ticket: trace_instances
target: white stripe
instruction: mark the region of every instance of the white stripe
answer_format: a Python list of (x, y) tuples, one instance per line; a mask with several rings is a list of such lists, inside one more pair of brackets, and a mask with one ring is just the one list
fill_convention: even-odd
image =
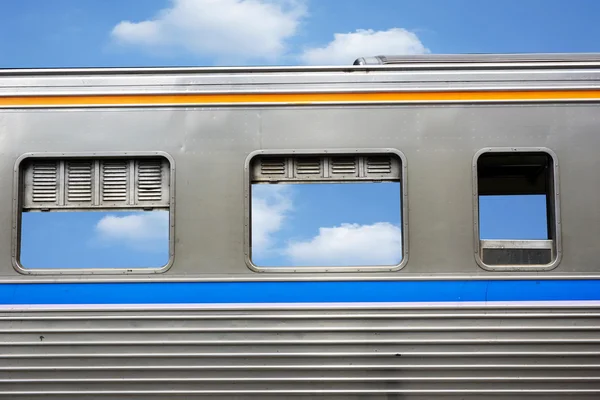
[(93, 311), (106, 310), (132, 311), (139, 310), (250, 310), (273, 309), (384, 309), (388, 308), (395, 309), (428, 308), (435, 309), (488, 308), (558, 308), (581, 307), (600, 307), (600, 300), (592, 301), (520, 301), (498, 302), (358, 302), (336, 303), (209, 303), (155, 304), (46, 304), (8, 305), (0, 305), (0, 311), (55, 311), (67, 310), (80, 311), (89, 310)]

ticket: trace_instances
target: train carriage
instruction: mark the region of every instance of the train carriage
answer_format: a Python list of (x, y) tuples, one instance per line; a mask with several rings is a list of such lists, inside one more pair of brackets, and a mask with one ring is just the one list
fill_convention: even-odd
[[(600, 146), (600, 56), (589, 54), (367, 57), (345, 67), (28, 69), (0, 70), (0, 201), (0, 305), (0, 398), (36, 399), (235, 398), (425, 399), (433, 398), (594, 399), (600, 396), (600, 269), (596, 254), (600, 233), (598, 150)], [(258, 257), (260, 242), (256, 192), (280, 193), (290, 187), (363, 186), (393, 187), (396, 224), (384, 227), (395, 236), (389, 243), (365, 230), (373, 262), (350, 256), (308, 265)], [(161, 239), (163, 260), (150, 266), (129, 265), (122, 259), (104, 261), (116, 254), (99, 244), (86, 264), (82, 224), (91, 214), (104, 216), (94, 227), (124, 243), (140, 233), (147, 240)], [(536, 213), (543, 220), (539, 235), (528, 236), (518, 232), (491, 237), (482, 213), (511, 216), (508, 208), (489, 211), (489, 198), (517, 199), (526, 196), (539, 199), (534, 209), (521, 211), (517, 219)], [(312, 215), (329, 214), (319, 209), (326, 192), (314, 189)], [(378, 209), (377, 194), (359, 207)], [(376, 257), (392, 244), (394, 260)], [(150, 234), (154, 223), (165, 229), (158, 239)], [(349, 200), (341, 195), (330, 207), (342, 208)], [(265, 211), (286, 206), (264, 201)], [(303, 223), (298, 219), (286, 229), (292, 231)]]

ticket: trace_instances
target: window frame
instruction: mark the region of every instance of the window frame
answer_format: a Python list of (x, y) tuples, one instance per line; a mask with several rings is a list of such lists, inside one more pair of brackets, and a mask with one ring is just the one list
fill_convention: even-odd
[[(559, 164), (556, 153), (550, 149), (545, 147), (488, 147), (480, 150), (475, 153), (472, 164), (473, 210), (474, 242), (474, 251), (475, 259), (480, 268), (492, 272), (534, 272), (549, 271), (555, 269), (561, 261), (562, 255), (561, 217), (560, 208)], [(552, 174), (551, 181), (553, 188), (553, 198), (550, 204), (553, 205), (553, 224), (547, 227), (553, 226), (554, 239), (542, 240), (503, 240), (503, 242), (511, 242), (515, 245), (510, 248), (533, 248), (525, 244), (533, 244), (535, 248), (544, 248), (543, 242), (553, 241), (555, 248), (555, 256), (551, 263), (547, 264), (534, 265), (521, 265), (517, 264), (501, 265), (490, 265), (485, 263), (482, 258), (481, 249), (479, 209), (478, 168), (478, 161), (481, 156), (490, 153), (544, 153), (549, 156), (552, 161)]]
[[(403, 269), (408, 262), (409, 253), (408, 248), (408, 208), (407, 175), (407, 163), (405, 155), (398, 149), (391, 148), (345, 149), (309, 149), (291, 150), (287, 149), (277, 150), (257, 150), (250, 153), (246, 158), (244, 166), (244, 256), (247, 267), (253, 272), (262, 273), (344, 273), (359, 272), (363, 273), (376, 272), (395, 272)], [(400, 209), (402, 221), (401, 225), (402, 235), (402, 259), (400, 263), (392, 266), (350, 266), (322, 267), (318, 266), (296, 267), (283, 266), (271, 267), (260, 267), (253, 263), (251, 253), (251, 202), (252, 198), (251, 191), (252, 186), (251, 167), (253, 159), (260, 156), (279, 156), (283, 157), (306, 156), (335, 156), (378, 155), (383, 155), (387, 154), (398, 157), (400, 161), (400, 180), (401, 200)], [(366, 183), (377, 181), (373, 180), (362, 180)], [(291, 182), (290, 184), (303, 184)]]
[[(162, 151), (133, 151), (129, 152), (31, 152), (21, 155), (15, 162), (13, 174), (13, 210), (12, 233), (12, 252), (11, 256), (13, 267), (18, 273), (25, 275), (131, 275), (139, 274), (148, 275), (166, 273), (174, 264), (175, 240), (175, 161), (171, 155)], [(167, 263), (163, 266), (158, 268), (150, 267), (122, 268), (70, 268), (52, 269), (26, 268), (20, 263), (21, 216), (23, 211), (23, 183), (22, 164), (32, 159), (49, 159), (66, 160), (70, 158), (89, 159), (121, 158), (125, 159), (140, 158), (153, 158), (165, 158), (169, 164), (169, 204), (168, 208), (169, 216), (169, 257)], [(76, 207), (66, 211), (78, 212)]]

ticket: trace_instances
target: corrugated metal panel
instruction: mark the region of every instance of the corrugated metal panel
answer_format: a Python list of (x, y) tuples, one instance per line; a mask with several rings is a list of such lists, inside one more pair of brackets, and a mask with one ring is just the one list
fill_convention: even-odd
[(170, 166), (165, 158), (113, 159), (77, 159), (43, 160), (34, 160), (24, 163), (23, 184), (23, 209), (27, 211), (62, 209), (104, 209), (127, 208), (167, 208), (170, 202)]
[(183, 398), (208, 397), (242, 398), (253, 397), (336, 398), (401, 399), (426, 398), (493, 398), (598, 398), (600, 394), (600, 314), (599, 308), (511, 308), (475, 307), (462, 309), (446, 307), (318, 308), (289, 308), (180, 310), (12, 312), (0, 314), (0, 397), (89, 398), (171, 398), (177, 395)]
[(342, 155), (331, 156), (319, 155), (302, 155), (286, 157), (256, 157), (251, 164), (251, 179), (253, 183), (294, 181), (335, 182), (380, 180), (399, 181), (401, 176), (401, 162), (398, 157), (387, 154), (379, 154), (366, 156)]

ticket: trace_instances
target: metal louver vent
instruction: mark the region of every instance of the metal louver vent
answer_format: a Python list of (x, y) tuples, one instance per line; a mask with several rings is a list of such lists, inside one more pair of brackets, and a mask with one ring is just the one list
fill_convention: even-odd
[(391, 173), (392, 169), (392, 164), (391, 157), (387, 156), (376, 156), (372, 157), (366, 157), (366, 168), (367, 174), (387, 174)]
[(129, 165), (128, 161), (102, 161), (102, 201), (107, 202), (126, 202), (128, 199), (128, 181)]
[(67, 201), (71, 203), (82, 202), (91, 202), (93, 195), (92, 183), (93, 179), (93, 165), (91, 161), (84, 161), (82, 162), (67, 162)]
[(260, 163), (260, 171), (262, 175), (286, 175), (286, 158), (261, 158)]
[(165, 158), (140, 157), (135, 159), (116, 158), (106, 159), (33, 159), (22, 164), (22, 186), (23, 193), (22, 208), (26, 211), (61, 209), (117, 209), (121, 208), (156, 209), (168, 208), (170, 204), (170, 164)]
[(299, 157), (295, 159), (295, 174), (300, 175), (321, 175), (322, 167), (321, 159), (317, 157)]
[(41, 162), (33, 164), (30, 175), (31, 181), (31, 200), (36, 203), (56, 203), (58, 200), (58, 168), (56, 162)]
[(353, 157), (333, 157), (331, 160), (331, 171), (332, 175), (357, 175), (358, 168), (357, 167), (357, 158)]
[(138, 162), (137, 171), (137, 177), (136, 181), (137, 187), (137, 201), (147, 201), (156, 202), (161, 201), (163, 193), (162, 183), (163, 181), (161, 160), (146, 160)]
[(349, 155), (342, 154), (338, 155), (299, 155), (275, 157), (271, 156), (258, 156), (253, 159), (250, 166), (251, 182), (256, 183), (299, 182), (340, 182), (377, 180), (378, 181), (399, 181), (401, 177), (401, 162), (399, 157), (389, 154)]

